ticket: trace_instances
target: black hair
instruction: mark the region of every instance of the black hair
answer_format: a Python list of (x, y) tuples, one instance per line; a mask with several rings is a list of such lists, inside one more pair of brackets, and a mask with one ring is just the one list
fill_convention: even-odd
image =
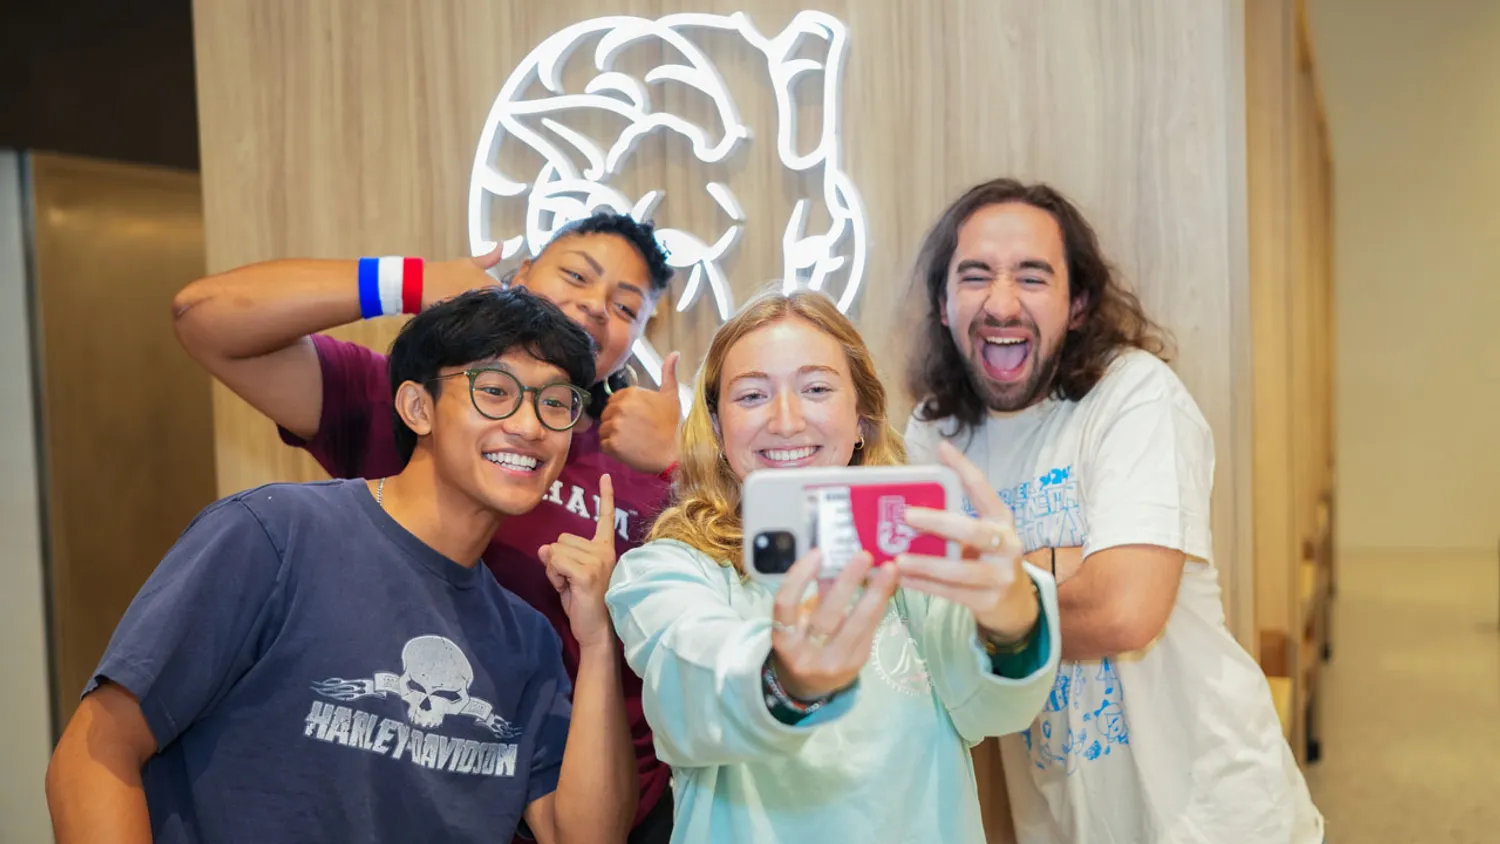
[[(522, 288), (503, 289), (488, 287), (472, 290), (427, 308), (405, 324), (390, 348), (388, 369), (393, 399), (402, 384), (409, 381), (424, 385), (436, 399), (444, 382), (435, 379), (442, 369), (492, 359), (519, 348), (538, 360), (562, 368), (570, 382), (586, 391), (595, 379), (595, 347), (592, 337), (552, 303)], [(394, 429), (397, 450), (404, 466), (416, 448), (417, 436), (396, 413)]]
[(656, 240), (653, 222), (640, 222), (625, 214), (619, 214), (606, 210), (598, 210), (588, 217), (572, 221), (559, 228), (548, 242), (546, 249), (572, 235), (609, 234), (618, 236), (630, 243), (647, 265), (652, 292), (658, 294), (666, 290), (670, 284), (674, 272), (668, 263), (668, 254)]

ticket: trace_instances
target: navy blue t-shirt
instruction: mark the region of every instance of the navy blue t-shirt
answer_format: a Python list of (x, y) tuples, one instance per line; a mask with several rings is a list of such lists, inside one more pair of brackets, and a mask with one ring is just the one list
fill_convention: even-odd
[(557, 636), (543, 616), (500, 586), (485, 566), (463, 567), (437, 553), (382, 512), (362, 480), (267, 485), (217, 502), (200, 513), (141, 589), (118, 626), (87, 693), (105, 678), (135, 693), (160, 749), (142, 772), (156, 842), (508, 841), (528, 803), (556, 790), (570, 714), (569, 689)]

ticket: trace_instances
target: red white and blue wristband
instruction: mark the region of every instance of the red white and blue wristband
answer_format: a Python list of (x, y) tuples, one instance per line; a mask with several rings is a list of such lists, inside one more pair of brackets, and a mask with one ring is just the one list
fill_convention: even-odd
[(400, 257), (366, 257), (358, 260), (358, 284), (361, 312), (363, 319), (418, 313), (421, 308), (424, 264), (422, 258)]

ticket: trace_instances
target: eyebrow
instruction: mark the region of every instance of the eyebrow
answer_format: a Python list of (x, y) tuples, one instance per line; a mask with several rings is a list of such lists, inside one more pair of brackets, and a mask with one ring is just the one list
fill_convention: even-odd
[(577, 255), (583, 258), (591, 267), (595, 273), (602, 276), (604, 272), (602, 265), (590, 255), (580, 250), (569, 250), (569, 254)]
[[(824, 373), (838, 375), (838, 370), (831, 366), (810, 364), (800, 367), (797, 371), (798, 376), (814, 373)], [(770, 376), (766, 372), (756, 371), (739, 374), (732, 380), (731, 384), (747, 379), (764, 379), (769, 380)]]
[[(475, 363), (465, 368), (467, 370), (497, 370), (510, 375), (514, 378), (524, 387), (532, 386), (536, 379), (523, 378), (521, 374), (505, 361), (495, 358), (491, 358), (484, 362)], [(542, 379), (542, 387), (557, 383), (571, 383), (568, 375), (565, 371), (556, 377)], [(550, 366), (554, 365), (538, 359), (538, 363)]]
[[(574, 254), (584, 259), (590, 266), (597, 275), (602, 277), (605, 273), (604, 269), (598, 261), (588, 254), (580, 250), (569, 250), (569, 254)], [(643, 298), (647, 297), (644, 290), (638, 286), (628, 282), (621, 281), (617, 283), (617, 287), (633, 293)]]
[[(1055, 275), (1056, 271), (1048, 261), (1040, 259), (1027, 259), (1017, 263), (1016, 270), (1036, 270)], [(958, 274), (970, 270), (979, 270), (989, 272), (993, 272), (991, 265), (985, 261), (977, 259), (964, 259), (955, 268), (953, 273)]]

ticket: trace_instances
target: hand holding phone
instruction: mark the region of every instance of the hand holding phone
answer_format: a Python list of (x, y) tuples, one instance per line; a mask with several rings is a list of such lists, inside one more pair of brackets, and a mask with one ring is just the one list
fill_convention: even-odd
[(898, 575), (890, 565), (871, 573), (871, 556), (858, 552), (836, 579), (820, 581), (818, 598), (809, 601), (805, 597), (811, 584), (817, 579), (822, 565), (821, 552), (813, 550), (789, 568), (777, 591), (773, 609), (772, 660), (777, 679), (788, 694), (801, 700), (814, 700), (849, 687), (854, 682), (869, 657), (876, 632), (897, 586)]
[(904, 514), (908, 524), (925, 534), (944, 538), (960, 546), (960, 555), (937, 556), (921, 553), (904, 553), (895, 560), (901, 575), (901, 586), (949, 600), (969, 608), (982, 628), (993, 638), (1002, 641), (1017, 640), (1027, 635), (1036, 623), (1039, 610), (1031, 582), (1023, 567), (1023, 546), (1015, 530), (1013, 515), (977, 467), (946, 441), (938, 448), (938, 458), (958, 475), (978, 516), (926, 508), (911, 508)]

